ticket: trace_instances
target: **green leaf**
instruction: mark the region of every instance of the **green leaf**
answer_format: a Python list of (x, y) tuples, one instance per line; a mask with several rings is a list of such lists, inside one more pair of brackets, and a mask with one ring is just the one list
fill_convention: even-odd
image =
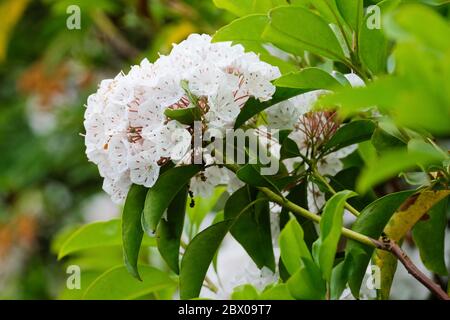
[(218, 210), (216, 207), (219, 201), (223, 200), (225, 196), (227, 196), (226, 187), (216, 187), (213, 194), (207, 198), (199, 196), (194, 197), (195, 206), (191, 208), (190, 206), (187, 207), (187, 211), (190, 222), (194, 224), (198, 228), (202, 222), (207, 214), (219, 211), (221, 210), (221, 208)]
[(253, 52), (258, 54), (261, 60), (279, 68), (282, 74), (300, 69), (297, 66), (290, 62), (275, 56), (269, 53), (265, 46), (266, 42), (262, 38), (262, 34), (270, 20), (266, 14), (251, 14), (233, 21), (229, 24), (223, 27), (216, 32), (213, 38), (213, 42), (218, 41), (231, 41), (235, 44), (241, 44), (247, 52)]
[(336, 4), (339, 11), (343, 18), (356, 34), (358, 34), (363, 18), (363, 13), (364, 9), (363, 4), (364, 0), (336, 0)]
[(59, 293), (58, 300), (81, 300), (86, 290), (90, 285), (93, 281), (101, 275), (101, 272), (95, 271), (86, 271), (82, 270), (82, 275), (80, 278), (80, 289), (70, 289), (66, 286), (64, 286), (64, 289)]
[(341, 296), (346, 287), (350, 274), (352, 266), (352, 257), (350, 254), (349, 257), (343, 261), (342, 261), (337, 265), (333, 268), (331, 276), (330, 289), (330, 295), (331, 299), (338, 300)]
[[(414, 190), (409, 190), (390, 194), (378, 199), (363, 209), (352, 227), (354, 231), (368, 236), (375, 239), (379, 238), (386, 224), (394, 213), (405, 200), (415, 192)], [(374, 249), (373, 248), (352, 240), (348, 240), (346, 251), (346, 260), (348, 255), (352, 257), (352, 267), (349, 280), (349, 285), (354, 296), (359, 298), (359, 292), (361, 284)]]
[(288, 272), (292, 275), (302, 266), (302, 259), (308, 260), (312, 261), (312, 257), (310, 252), (305, 242), (303, 230), (299, 224), (296, 219), (291, 219), (286, 225), (281, 232), (279, 238), (279, 244), (281, 257), (282, 261)]
[(219, 29), (215, 34), (213, 38), (213, 42), (226, 41), (232, 41), (237, 43), (246, 42), (257, 42), (258, 44), (263, 43), (261, 36), (262, 33), (269, 21), (269, 17), (265, 14), (253, 14), (232, 21), (231, 23)]
[(325, 298), (326, 290), (326, 283), (322, 278), (321, 271), (313, 261), (305, 259), (307, 260), (302, 260), (302, 265), (291, 278), (287, 281), (287, 285), (290, 293), (295, 299), (302, 300), (320, 300)]
[(402, 149), (397, 149), (386, 152), (375, 162), (369, 164), (363, 171), (357, 183), (357, 188), (362, 194), (372, 187), (382, 182), (399, 174), (400, 172), (412, 169), (418, 166), (426, 167), (433, 164), (440, 164), (446, 159), (446, 155), (425, 142), (412, 139), (408, 144), (408, 150)]
[(330, 198), (325, 205), (320, 223), (320, 232), (319, 239), (313, 244), (313, 255), (316, 262), (320, 267), (324, 280), (330, 283), (332, 269), (334, 264), (335, 257), (338, 244), (340, 238), (343, 221), (343, 214), (345, 202), (348, 198), (356, 195), (353, 191), (345, 190), (337, 193)]
[(292, 46), (296, 47), (300, 50), (306, 50), (319, 55), (335, 60), (345, 61), (345, 55), (335, 35), (329, 25), (324, 19), (308, 10), (301, 7), (288, 6), (286, 7), (279, 7), (271, 10), (269, 14), (270, 18), (270, 23), (263, 34), (264, 39), (275, 44), (279, 43), (283, 44), (288, 43)]
[(182, 124), (189, 125), (193, 124), (196, 121), (200, 120), (202, 115), (202, 111), (201, 110), (198, 106), (192, 105), (186, 108), (178, 109), (174, 109), (166, 108), (164, 112), (165, 115), (171, 119), (176, 120)]
[[(304, 235), (303, 237), (308, 248), (311, 251), (313, 243), (317, 240), (318, 236), (314, 222), (299, 215), (295, 215), (296, 219), (300, 225), (303, 231)], [(306, 208), (308, 207), (307, 200), (307, 183), (304, 179), (301, 183), (292, 188), (286, 198), (290, 201), (301, 207)], [(283, 208), (280, 214), (280, 230), (283, 230), (284, 227), (290, 219), (289, 212), (287, 209)]]
[(385, 25), (388, 35), (398, 40), (410, 40), (412, 38), (433, 48), (440, 50), (444, 52), (450, 50), (450, 41), (447, 36), (441, 36), (450, 34), (450, 27), (447, 21), (434, 10), (422, 5), (412, 4), (410, 5), (404, 6), (399, 10), (393, 12), (390, 16), (386, 17), (386, 23)]
[(355, 120), (339, 128), (329, 141), (324, 146), (325, 150), (335, 151), (354, 144), (368, 140), (371, 138), (376, 126), (374, 122), (369, 120)]
[(137, 267), (138, 258), (143, 236), (143, 232), (141, 224), (141, 218), (147, 192), (147, 188), (133, 184), (128, 193), (124, 207), (122, 219), (122, 234), (124, 262), (127, 269), (133, 276), (140, 280), (141, 280)]
[(300, 151), (296, 142), (289, 138), (285, 138), (282, 143), (280, 152), (280, 156), (281, 160), (292, 158), (300, 157), (301, 155)]
[(242, 126), (246, 121), (250, 119), (257, 114), (263, 111), (273, 105), (286, 100), (303, 93), (307, 92), (306, 90), (287, 88), (277, 88), (271, 100), (263, 102), (250, 98), (242, 109), (237, 118), (235, 124), (234, 128), (236, 129)]
[(232, 223), (229, 219), (215, 224), (207, 228), (195, 236), (189, 244), (184, 254), (181, 262), (180, 277), (180, 295), (181, 299), (191, 299), (199, 296), (203, 281), (207, 272), (209, 266), (213, 258), (230, 227)]
[(244, 284), (246, 285), (242, 285), (235, 288), (231, 296), (232, 301), (233, 300), (257, 300), (259, 295), (258, 291), (253, 286), (249, 284)]
[(422, 262), (430, 271), (445, 277), (448, 273), (445, 262), (445, 252), (444, 248), (445, 240), (445, 233), (447, 222), (447, 211), (448, 197), (447, 199), (442, 200), (431, 209), (428, 213), (428, 219), (417, 222), (412, 231), (413, 238), (415, 243), (419, 249)]
[(293, 0), (292, 4), (299, 4), (304, 6), (308, 8), (311, 7), (311, 9), (315, 8), (320, 15), (329, 23), (333, 23), (333, 24), (337, 25), (345, 23), (336, 4), (336, 0), (319, 0), (321, 1), (313, 0)]
[(381, 152), (386, 151), (390, 149), (398, 149), (407, 145), (402, 141), (396, 137), (390, 134), (384, 130), (380, 128), (376, 128), (374, 132), (371, 139), (371, 142), (378, 152)]
[(247, 164), (242, 167), (236, 172), (236, 176), (242, 181), (252, 186), (259, 187), (265, 187), (273, 190), (281, 195), (281, 192), (274, 182), (266, 176), (260, 173), (260, 167), (256, 165), (252, 164)]
[(224, 211), (224, 219), (235, 220), (230, 230), (232, 235), (243, 247), (258, 267), (261, 268), (265, 266), (275, 272), (275, 261), (272, 244), (269, 203), (263, 197), (263, 196), (247, 186), (244, 186), (231, 195), (226, 204)]
[[(450, 195), (450, 190), (430, 190), (424, 189), (406, 202), (402, 206), (399, 210), (396, 211), (389, 221), (384, 229), (384, 233), (393, 241), (400, 243), (406, 235), (421, 218), (439, 202)], [(381, 287), (377, 293), (382, 299), (386, 299), (389, 297), (390, 291), (397, 265), (397, 259), (389, 252), (381, 250), (376, 250), (375, 261), (376, 265), (380, 268), (381, 274)]]
[(201, 166), (197, 165), (189, 165), (185, 166), (182, 166), (169, 169), (160, 176), (153, 187), (149, 189), (145, 201), (142, 224), (145, 231), (150, 234), (154, 233), (164, 213), (176, 195), (189, 181), (192, 177), (200, 171)]
[[(63, 243), (58, 254), (58, 259), (61, 259), (68, 255), (82, 251), (95, 248), (106, 247), (122, 246), (122, 240), (121, 219), (115, 219), (105, 222), (96, 222), (84, 225), (73, 232)], [(143, 245), (154, 246), (155, 242), (153, 238), (144, 237)]]
[(167, 274), (155, 268), (148, 266), (139, 266), (140, 270), (142, 281), (137, 281), (130, 276), (125, 267), (121, 266), (117, 266), (105, 272), (92, 282), (84, 294), (83, 299), (90, 300), (128, 300), (137, 299), (150, 293), (175, 286), (176, 282), (171, 279)]
[(263, 292), (260, 295), (259, 299), (262, 300), (294, 300), (290, 293), (288, 288), (286, 284), (277, 284), (267, 289)]
[[(376, 11), (374, 12), (369, 12), (364, 18), (358, 38), (359, 45), (358, 49), (359, 56), (366, 67), (374, 74), (378, 74), (385, 73), (387, 68), (387, 60), (389, 52), (389, 42), (381, 28), (375, 28), (371, 27), (372, 23), (372, 20), (377, 18), (381, 19), (381, 17), (375, 17)], [(381, 14), (383, 15), (397, 6), (400, 2), (400, 0), (385, 0), (377, 4), (377, 6), (380, 10)]]
[(180, 241), (183, 230), (186, 206), (187, 194), (187, 187), (185, 186), (175, 197), (167, 209), (167, 220), (163, 219), (159, 223), (157, 231), (157, 245), (159, 252), (170, 268), (177, 274), (179, 274), (179, 259)]
[(308, 90), (327, 89), (332, 90), (342, 85), (335, 78), (325, 71), (321, 69), (317, 68), (306, 68), (300, 71), (287, 74), (277, 79), (274, 83), (277, 87), (281, 87), (294, 88)]
[(224, 9), (238, 16), (242, 16), (255, 13), (266, 13), (272, 8), (279, 5), (283, 5), (287, 4), (286, 0), (213, 0), (214, 4), (219, 8)]

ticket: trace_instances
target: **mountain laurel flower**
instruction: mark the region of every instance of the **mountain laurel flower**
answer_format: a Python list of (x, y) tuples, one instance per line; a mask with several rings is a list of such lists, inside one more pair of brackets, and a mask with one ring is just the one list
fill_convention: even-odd
[[(158, 178), (160, 166), (168, 161), (183, 166), (192, 146), (192, 126), (181, 123), (166, 116), (167, 109), (176, 110), (194, 107), (199, 109), (203, 130), (213, 127), (222, 129), (233, 127), (235, 120), (241, 109), (250, 97), (263, 101), (270, 100), (276, 88), (270, 82), (280, 76), (278, 68), (261, 61), (258, 55), (251, 53), (246, 53), (241, 45), (231, 45), (231, 42), (212, 43), (209, 35), (192, 34), (184, 41), (174, 46), (170, 54), (166, 56), (162, 55), (152, 64), (146, 58), (138, 65), (132, 66), (128, 73), (120, 73), (114, 78), (101, 81), (97, 91), (88, 98), (84, 119), (86, 153), (89, 160), (98, 166), (100, 175), (104, 178), (103, 188), (115, 202), (123, 202), (132, 183), (151, 188)], [(211, 189), (223, 182), (226, 175), (216, 168), (209, 167), (191, 180), (192, 186), (197, 194), (209, 194)]]
[[(315, 90), (297, 96), (274, 105), (266, 110), (267, 126), (272, 129), (287, 130), (292, 130), (288, 137), (296, 143), (300, 153), (306, 158), (314, 162), (318, 173), (323, 176), (334, 176), (343, 169), (343, 164), (341, 160), (356, 150), (356, 145), (352, 145), (330, 153), (321, 153), (321, 147), (325, 145), (341, 126), (334, 111), (316, 111), (312, 108), (320, 96), (329, 92), (325, 90)], [(307, 192), (308, 209), (316, 214), (321, 210), (326, 201), (325, 196), (316, 184), (314, 184), (313, 179), (308, 179)], [(351, 85), (355, 87), (364, 85), (364, 83), (356, 74), (349, 74), (345, 76)], [(295, 163), (301, 163), (303, 159), (299, 158), (284, 159), (284, 163), (289, 171), (293, 171)], [(305, 164), (305, 168), (308, 169), (308, 164)]]

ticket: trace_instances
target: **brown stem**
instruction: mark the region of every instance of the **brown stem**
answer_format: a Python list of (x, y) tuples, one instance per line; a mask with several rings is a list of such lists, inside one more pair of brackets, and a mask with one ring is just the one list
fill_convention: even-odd
[(429, 278), (421, 271), (417, 267), (406, 254), (397, 243), (387, 238), (383, 238), (382, 241), (377, 240), (373, 240), (377, 248), (380, 249), (391, 252), (405, 267), (409, 273), (433, 293), (437, 297), (442, 300), (450, 300), (450, 298), (444, 290), (437, 284), (433, 280)]
[[(373, 247), (390, 252), (403, 264), (410, 274), (420, 282), (439, 298), (443, 300), (450, 300), (449, 296), (442, 289), (442, 288), (430, 279), (418, 269), (402, 249), (393, 241), (384, 236), (382, 237), (382, 241), (380, 241), (346, 228), (342, 228), (342, 235), (348, 238)], [(258, 187), (259, 190), (266, 194), (270, 201), (277, 203), (283, 207), (288, 209), (294, 213), (300, 215), (319, 224), (321, 217), (283, 198), (269, 189), (264, 187)], [(230, 170), (236, 173), (239, 167), (233, 164), (227, 164), (225, 160), (225, 166)], [(224, 159), (222, 154), (220, 159)], [(216, 154), (220, 154), (219, 153), (216, 149)]]

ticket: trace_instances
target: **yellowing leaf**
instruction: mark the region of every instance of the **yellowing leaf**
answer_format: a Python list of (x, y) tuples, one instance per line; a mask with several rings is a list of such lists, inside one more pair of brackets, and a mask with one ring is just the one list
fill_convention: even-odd
[[(446, 197), (450, 195), (450, 190), (440, 190), (438, 191), (426, 190), (415, 196), (409, 198), (402, 206), (391, 218), (385, 228), (384, 233), (392, 240), (399, 242), (403, 239), (407, 232), (436, 204)], [(376, 265), (381, 269), (381, 287), (379, 294), (382, 299), (388, 299), (390, 290), (397, 265), (397, 259), (390, 253), (386, 251), (377, 250), (374, 259)]]

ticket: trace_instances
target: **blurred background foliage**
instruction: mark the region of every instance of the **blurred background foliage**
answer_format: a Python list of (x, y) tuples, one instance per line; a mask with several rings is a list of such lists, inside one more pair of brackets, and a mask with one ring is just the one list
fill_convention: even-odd
[[(96, 166), (88, 162), (84, 153), (83, 128), (84, 103), (101, 79), (112, 77), (120, 70), (128, 71), (128, 66), (137, 63), (146, 56), (151, 62), (161, 53), (168, 53), (172, 44), (179, 42), (193, 32), (211, 34), (238, 17), (256, 13), (265, 13), (274, 6), (287, 3), (305, 3), (309, 0), (77, 0), (0, 0), (0, 299), (20, 299), (81, 298), (82, 291), (64, 289), (67, 276), (65, 267), (75, 264), (83, 267), (82, 288), (106, 270), (122, 263), (120, 220), (116, 219), (121, 211), (101, 192), (101, 182)], [(410, 92), (419, 82), (412, 81), (398, 91), (394, 91), (387, 79), (384, 83), (357, 90), (349, 89), (331, 98), (349, 107), (345, 110), (350, 114), (363, 107), (377, 104), (364, 98), (369, 94), (377, 98), (382, 97), (384, 88), (392, 88), (387, 92)], [(146, 266), (142, 277), (161, 281), (145, 287), (142, 298), (171, 298), (176, 290), (171, 279), (156, 269)], [(219, 190), (211, 199), (196, 200), (196, 207), (188, 212), (193, 228), (188, 234), (196, 234), (205, 215), (211, 211), (220, 211), (220, 206), (214, 206), (224, 190)], [(285, 72), (305, 67), (297, 60), (282, 59), (272, 56), (266, 47), (254, 41), (243, 43), (247, 49), (257, 51), (264, 60), (277, 64)], [(420, 74), (414, 59), (421, 59), (420, 50), (412, 50), (405, 42), (397, 54), (404, 59), (405, 68), (411, 72), (399, 76), (418, 78)], [(66, 26), (67, 8), (75, 3), (81, 10), (81, 30), (69, 30)], [(160, 260), (151, 239), (143, 240), (150, 249), (141, 258), (163, 270), (168, 268)], [(348, 71), (345, 66), (317, 60), (319, 56), (310, 55), (311, 64), (330, 71), (333, 67), (343, 72)], [(439, 127), (427, 129), (443, 135), (448, 135), (448, 118), (439, 116), (431, 121), (437, 120)], [(409, 118), (397, 119), (400, 124), (414, 125), (421, 122), (420, 113), (409, 113)], [(401, 2), (421, 2), (433, 5), (448, 3), (447, 0), (405, 0)], [(446, 20), (450, 16), (448, 5), (433, 8)], [(129, 277), (125, 270), (119, 268), (112, 271), (117, 279)], [(113, 297), (114, 287), (103, 288), (103, 298)], [(437, 82), (448, 82), (448, 67), (439, 78), (432, 78)], [(428, 60), (432, 68), (440, 68), (441, 59)], [(81, 227), (85, 223), (99, 220), (110, 220)], [(393, 33), (390, 37), (400, 40), (402, 34)], [(365, 6), (381, 1), (364, 0)], [(64, 259), (58, 262), (57, 253)], [(252, 34), (241, 34), (248, 38)]]
[[(192, 33), (212, 33), (232, 19), (233, 15), (216, 8), (212, 1), (196, 0), (98, 0), (1, 0), (0, 6), (0, 144), (0, 299), (44, 299), (57, 297), (65, 281), (64, 269), (58, 266), (54, 252), (58, 250), (58, 240), (51, 249), (51, 238), (61, 230), (61, 239), (81, 223), (113, 218), (121, 211), (101, 193), (101, 180), (95, 166), (86, 161), (82, 136), (84, 104), (88, 95), (93, 92), (101, 79), (113, 76), (120, 70), (138, 62), (144, 57), (153, 60), (161, 53), (167, 53), (173, 43), (179, 42)], [(92, 272), (122, 263), (120, 243), (113, 243), (110, 250), (89, 250), (76, 259), (84, 266), (90, 265)], [(69, 30), (66, 26), (67, 8), (75, 3), (81, 10), (81, 29)]]

